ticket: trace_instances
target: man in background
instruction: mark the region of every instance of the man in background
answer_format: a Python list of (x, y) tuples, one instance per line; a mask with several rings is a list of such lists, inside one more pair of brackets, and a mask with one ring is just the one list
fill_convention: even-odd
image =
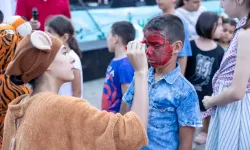
[[(44, 31), (44, 25), (45, 21), (49, 16), (58, 15), (63, 15), (69, 18), (71, 18), (70, 11), (69, 0), (17, 0), (16, 11), (16, 15), (19, 15), (24, 17), (30, 20), (31, 25), (33, 30), (40, 30)], [(35, 8), (38, 10), (38, 16), (37, 20), (34, 19), (32, 15), (32, 9)]]

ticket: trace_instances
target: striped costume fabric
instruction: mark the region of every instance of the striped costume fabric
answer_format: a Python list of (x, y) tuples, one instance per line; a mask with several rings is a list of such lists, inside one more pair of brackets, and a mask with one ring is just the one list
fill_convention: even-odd
[(26, 86), (25, 85), (19, 86), (15, 85), (11, 82), (9, 77), (5, 74), (5, 72), (9, 63), (14, 56), (16, 47), (18, 42), (21, 40), (21, 36), (18, 35), (12, 26), (3, 24), (1, 25), (0, 26), (0, 105), (0, 148), (1, 150), (3, 132), (4, 122), (5, 116), (8, 108), (8, 104), (13, 100), (19, 96), (24, 94), (28, 94), (30, 93), (30, 89)]

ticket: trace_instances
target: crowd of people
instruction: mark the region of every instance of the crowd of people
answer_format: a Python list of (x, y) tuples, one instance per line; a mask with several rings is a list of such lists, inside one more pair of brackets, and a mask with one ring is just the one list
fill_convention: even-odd
[[(52, 1), (47, 0), (41, 1), (17, 0), (16, 15), (6, 19), (0, 10), (0, 94), (1, 98), (0, 133), (1, 148), (5, 150), (12, 149), (42, 149), (70, 149), (135, 150), (139, 149), (146, 150), (191, 150), (193, 142), (200, 144), (206, 144), (206, 150), (246, 150), (250, 149), (249, 127), (250, 113), (248, 106), (250, 102), (250, 69), (248, 65), (250, 52), (248, 44), (250, 37), (250, 0), (233, 1), (229, 0), (222, 0), (221, 5), (228, 16), (227, 18), (206, 10), (202, 7), (200, 0), (156, 0), (157, 4), (162, 11), (150, 20), (143, 29), (144, 40), (135, 42), (136, 30), (130, 22), (122, 21), (114, 23), (110, 29), (107, 42), (109, 52), (114, 53), (114, 57), (107, 68), (102, 97), (102, 110), (93, 107), (83, 97), (83, 77), (81, 61), (82, 57), (80, 49), (74, 35), (75, 31), (70, 19), (70, 12), (68, 0)], [(194, 138), (196, 128), (202, 128), (200, 133)], [(54, 11), (44, 11), (49, 6)], [(38, 10), (33, 10), (34, 6)]]

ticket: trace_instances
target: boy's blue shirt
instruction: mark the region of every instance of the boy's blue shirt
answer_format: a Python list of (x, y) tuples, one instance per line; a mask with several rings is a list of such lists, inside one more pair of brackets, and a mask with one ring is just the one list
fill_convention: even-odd
[[(177, 150), (179, 142), (179, 127), (182, 126), (198, 127), (202, 127), (201, 113), (200, 113), (198, 97), (194, 88), (185, 78), (181, 73), (180, 67), (178, 64), (176, 68), (164, 76), (156, 83), (154, 79), (154, 68), (150, 68), (148, 72), (149, 104), (149, 113), (148, 128), (147, 132), (149, 140), (149, 145), (141, 149), (145, 150), (162, 150), (160, 149), (169, 150)], [(124, 101), (132, 106), (134, 94), (134, 79), (129, 88), (123, 98)]]
[(185, 57), (192, 56), (192, 51), (189, 36), (190, 38), (190, 34), (188, 29), (188, 25), (184, 19), (180, 16), (177, 16), (182, 20), (184, 27), (185, 37), (182, 50), (181, 51), (178, 56), (179, 57)]
[(127, 57), (119, 60), (112, 60), (109, 65), (107, 69), (106, 75), (106, 79), (104, 83), (104, 85), (102, 97), (102, 110), (105, 110), (109, 112), (119, 113), (122, 100), (123, 93), (122, 95), (122, 87), (121, 89), (122, 84), (130, 84), (133, 79), (134, 74), (134, 70), (128, 58)]

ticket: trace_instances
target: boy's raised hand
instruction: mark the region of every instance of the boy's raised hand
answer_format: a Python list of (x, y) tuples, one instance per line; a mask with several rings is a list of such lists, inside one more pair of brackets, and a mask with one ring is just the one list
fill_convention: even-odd
[(127, 56), (133, 66), (133, 67), (136, 73), (137, 72), (146, 72), (148, 69), (148, 67), (146, 55), (146, 45), (139, 41), (132, 41), (128, 43), (127, 48)]

